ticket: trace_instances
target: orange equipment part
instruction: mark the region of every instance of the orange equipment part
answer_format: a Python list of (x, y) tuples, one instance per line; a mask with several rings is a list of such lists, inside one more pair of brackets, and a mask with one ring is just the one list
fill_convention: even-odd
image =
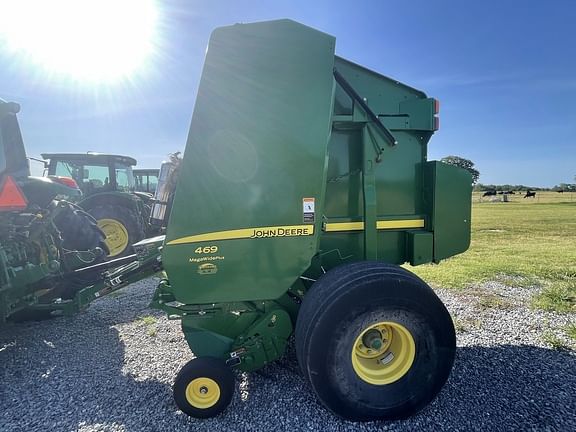
[(21, 210), (26, 208), (28, 203), (26, 198), (12, 177), (7, 176), (5, 180), (0, 188), (0, 211), (4, 211)]

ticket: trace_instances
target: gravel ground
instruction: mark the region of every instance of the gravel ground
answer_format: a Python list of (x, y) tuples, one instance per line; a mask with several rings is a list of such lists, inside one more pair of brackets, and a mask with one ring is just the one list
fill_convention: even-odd
[[(160, 431), (329, 430), (333, 431), (496, 430), (576, 431), (576, 355), (574, 343), (563, 334), (563, 327), (576, 321), (576, 314), (562, 315), (533, 311), (523, 306), (534, 290), (490, 283), (464, 293), (444, 290), (437, 291), (454, 317), (458, 333), (458, 347), (455, 365), (451, 377), (437, 399), (420, 414), (405, 421), (356, 424), (340, 420), (323, 409), (315, 399), (299, 375), (293, 349), (281, 360), (257, 373), (239, 375), (237, 392), (231, 405), (220, 417), (203, 421), (191, 419), (179, 412), (172, 401), (171, 384), (179, 368), (192, 357), (176, 321), (168, 321), (163, 314), (146, 308), (157, 280), (149, 279), (125, 288), (115, 295), (97, 301), (87, 310), (75, 316), (7, 326), (0, 329), (0, 431)], [(571, 348), (556, 350), (547, 346), (550, 334)]]

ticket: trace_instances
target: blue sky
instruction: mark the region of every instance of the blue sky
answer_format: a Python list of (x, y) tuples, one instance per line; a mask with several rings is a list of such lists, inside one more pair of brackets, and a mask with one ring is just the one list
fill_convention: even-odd
[(339, 2), (335, 1), (285, 1), (157, 0), (160, 18), (155, 53), (130, 81), (95, 85), (46, 75), (33, 63), (3, 49), (0, 40), (0, 98), (19, 102), (22, 106), (20, 121), (29, 156), (37, 157), (44, 151), (98, 151), (131, 155), (138, 159), (140, 167), (157, 167), (167, 154), (184, 148), (207, 42), (211, 31), (217, 26), (279, 18), (290, 18), (336, 36), (339, 55), (424, 91), (441, 102), (441, 127), (430, 142), (429, 159), (437, 159), (449, 155), (458, 155), (473, 160), (481, 173), (480, 183), (504, 183), (543, 186), (574, 182), (576, 168), (576, 2), (568, 0), (546, 2), (526, 1), (458, 1), (454, 0), (372, 1)]

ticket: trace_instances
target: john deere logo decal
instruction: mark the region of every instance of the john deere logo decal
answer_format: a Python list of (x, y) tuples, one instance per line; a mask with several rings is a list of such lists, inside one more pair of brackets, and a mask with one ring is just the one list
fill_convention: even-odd
[(218, 269), (216, 265), (211, 263), (206, 263), (198, 266), (198, 271), (197, 269), (198, 274), (202, 275), (213, 274), (217, 273)]

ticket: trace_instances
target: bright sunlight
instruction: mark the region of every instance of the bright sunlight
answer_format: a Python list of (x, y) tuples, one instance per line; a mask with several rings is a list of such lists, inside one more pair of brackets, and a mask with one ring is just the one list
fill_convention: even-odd
[(39, 66), (48, 73), (60, 75), (80, 81), (108, 82), (131, 77), (135, 71), (144, 67), (146, 60), (153, 50), (157, 27), (157, 10), (155, 0), (0, 0), (0, 48), (4, 47), (10, 52), (35, 65)]

